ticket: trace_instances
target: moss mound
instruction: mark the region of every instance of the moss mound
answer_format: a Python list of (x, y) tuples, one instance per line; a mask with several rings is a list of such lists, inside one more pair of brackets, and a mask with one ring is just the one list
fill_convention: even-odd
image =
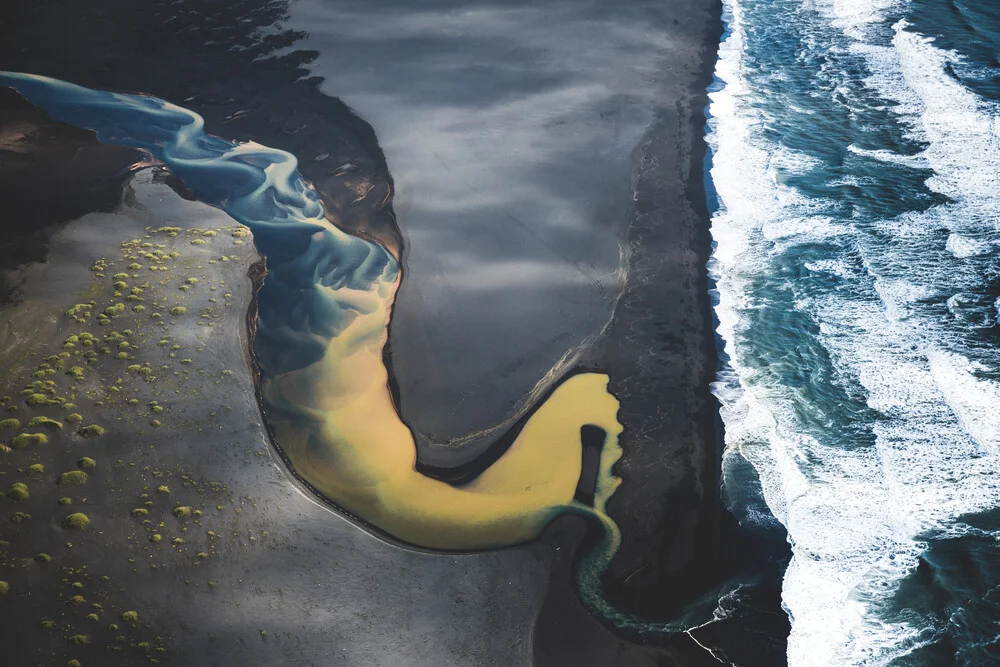
[(25, 400), (28, 405), (35, 407), (40, 406), (47, 405), (49, 400), (45, 394), (37, 393), (29, 394)]
[(20, 428), (21, 424), (20, 420), (13, 418), (6, 419), (0, 420), (0, 431), (10, 429), (16, 429)]
[(86, 438), (95, 438), (105, 434), (105, 430), (103, 427), (96, 425), (89, 425), (80, 429), (77, 433)]
[(74, 513), (67, 516), (63, 521), (63, 526), (68, 529), (81, 530), (88, 528), (91, 522), (88, 516), (82, 513)]
[(122, 621), (132, 623), (137, 623), (139, 619), (138, 611), (130, 610), (122, 613), (121, 618)]
[(27, 423), (27, 427), (34, 427), (45, 426), (59, 429), (63, 428), (62, 423), (58, 421), (45, 416), (36, 416)]
[(88, 479), (87, 473), (82, 470), (73, 470), (62, 473), (58, 479), (58, 484), (62, 486), (81, 485), (86, 483)]
[(16, 502), (22, 501), (28, 498), (30, 494), (27, 485), (22, 482), (16, 482), (10, 486), (6, 492), (7, 497)]
[(96, 467), (96, 462), (93, 458), (87, 457), (83, 457), (76, 463), (82, 470), (92, 469)]
[(32, 446), (40, 445), (44, 445), (48, 443), (48, 436), (44, 434), (38, 433), (30, 434), (26, 433), (22, 433), (11, 439), (10, 443), (13, 448), (18, 449), (25, 449)]

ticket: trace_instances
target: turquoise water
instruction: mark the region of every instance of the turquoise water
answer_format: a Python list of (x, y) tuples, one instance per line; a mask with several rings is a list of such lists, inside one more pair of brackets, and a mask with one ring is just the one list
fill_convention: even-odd
[(710, 267), (717, 286), (719, 328), (730, 360), (714, 387), (723, 404), (729, 468), (735, 456), (748, 459), (761, 478), (763, 499), (787, 530), (794, 554), (783, 583), (782, 602), (793, 623), (787, 656), (791, 665), (986, 665), (1000, 661), (1000, 544), (1000, 417), (1000, 362), (997, 319), (1000, 235), (1000, 4), (947, 0), (727, 0), (727, 29), (716, 73), (721, 85), (711, 94), (712, 179), (721, 205), (712, 222), (717, 249)]

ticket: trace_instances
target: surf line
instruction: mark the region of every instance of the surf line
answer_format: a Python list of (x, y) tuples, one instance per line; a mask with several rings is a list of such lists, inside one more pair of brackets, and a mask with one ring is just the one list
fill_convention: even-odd
[[(649, 623), (613, 608), (603, 597), (601, 578), (621, 545), (621, 532), (606, 507), (621, 482), (613, 467), (622, 455), (617, 399), (608, 391), (608, 375), (587, 371), (567, 376), (523, 423), (508, 449), (474, 478), (454, 485), (418, 472), (414, 437), (394, 406), (383, 356), (393, 304), (402, 277), (397, 260), (384, 246), (341, 230), (327, 219), (322, 201), (298, 171), (294, 155), (252, 142), (239, 144), (206, 134), (203, 119), (196, 113), (154, 97), (98, 91), (38, 75), (0, 72), (0, 85), (9, 86), (56, 120), (95, 132), (100, 141), (145, 150), (164, 163), (201, 201), (219, 208), (250, 229), (268, 270), (258, 293), (253, 349), (260, 371), (258, 391), (273, 440), (294, 473), (332, 504), (401, 542), (428, 549), (471, 551), (509, 546), (532, 540), (560, 513), (593, 518), (602, 529), (598, 543), (582, 551), (574, 569), (580, 599), (596, 618), (622, 632), (647, 637), (685, 630), (684, 623)], [(583, 473), (584, 434), (602, 434), (593, 489), (581, 499), (577, 489)]]

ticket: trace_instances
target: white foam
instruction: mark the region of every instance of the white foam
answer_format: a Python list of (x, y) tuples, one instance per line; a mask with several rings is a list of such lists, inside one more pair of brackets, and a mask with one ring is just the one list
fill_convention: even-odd
[(853, 145), (849, 145), (848, 150), (853, 153), (883, 162), (903, 165), (911, 168), (920, 169), (929, 169), (930, 165), (929, 160), (923, 154), (911, 155), (905, 155), (886, 150), (872, 150), (860, 148)]
[(976, 377), (976, 371), (988, 370), (981, 365), (971, 361), (961, 355), (941, 350), (931, 350), (928, 354), (931, 372), (938, 387), (945, 396), (949, 405), (958, 418), (963, 428), (974, 440), (977, 444), (993, 453), (1000, 451), (1000, 419), (997, 415), (997, 411), (1000, 406), (1000, 386), (996, 382)]
[(984, 241), (979, 241), (969, 238), (957, 233), (951, 233), (946, 242), (946, 249), (950, 252), (957, 258), (967, 258), (986, 254), (992, 250), (994, 244)]
[(842, 30), (849, 36), (860, 39), (868, 35), (871, 27), (884, 20), (887, 13), (901, 4), (901, 0), (813, 0), (810, 4), (814, 4), (817, 10), (825, 14), (830, 20), (832, 25)]

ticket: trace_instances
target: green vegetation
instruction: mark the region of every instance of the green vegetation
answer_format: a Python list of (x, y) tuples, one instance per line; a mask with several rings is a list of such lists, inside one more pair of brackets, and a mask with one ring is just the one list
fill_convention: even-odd
[(10, 486), (6, 492), (7, 497), (16, 502), (22, 501), (28, 498), (30, 494), (27, 485), (22, 482), (16, 482)]
[(19, 419), (15, 418), (9, 418), (7, 419), (0, 420), (0, 431), (10, 429), (18, 429), (21, 427), (21, 423)]
[(172, 308), (168, 311), (171, 315), (178, 316), (184, 315), (187, 311), (185, 307), (181, 306), (177, 306)]
[(38, 476), (44, 473), (44, 468), (43, 464), (36, 463), (29, 466), (26, 470), (26, 474), (30, 476)]
[(192, 515), (193, 511), (191, 507), (187, 506), (177, 506), (173, 511), (174, 516), (180, 519), (189, 519)]
[(33, 427), (46, 426), (61, 429), (63, 428), (62, 423), (58, 421), (45, 416), (35, 416), (27, 423), (27, 427)]
[(80, 429), (77, 433), (86, 438), (95, 438), (104, 435), (105, 431), (103, 427), (96, 425), (89, 425)]
[(47, 405), (49, 400), (45, 394), (37, 393), (32, 393), (26, 397), (25, 401), (29, 406), (36, 407), (40, 406)]
[(138, 611), (130, 610), (122, 613), (121, 618), (122, 621), (132, 623), (137, 623), (139, 619)]
[(74, 513), (67, 516), (63, 521), (63, 526), (68, 529), (81, 530), (88, 528), (91, 522), (88, 516), (82, 513)]
[(148, 509), (144, 508), (136, 508), (131, 511), (132, 517), (143, 517), (149, 515)]
[(66, 667), (82, 667), (80, 661), (75, 659), (71, 659), (66, 663)]
[(48, 443), (48, 437), (44, 434), (37, 433), (33, 434), (22, 433), (11, 439), (10, 444), (14, 449), (24, 449), (36, 445), (44, 445)]
[(170, 493), (170, 488), (166, 485), (160, 485), (156, 490), (156, 492), (160, 494), (167, 495)]
[(90, 613), (85, 616), (85, 619), (89, 621), (98, 622), (100, 619), (98, 614), (94, 613)]
[(46, 563), (51, 562), (52, 558), (49, 554), (45, 553), (38, 553), (34, 558), (35, 561), (41, 563)]
[(71, 504), (72, 500), (68, 497), (63, 497), (59, 499), (58, 503), (63, 506), (67, 506)]
[(161, 534), (157, 533), (153, 533), (150, 538), (150, 540), (153, 544), (157, 544), (162, 541), (163, 538)]
[(31, 519), (31, 515), (27, 513), (21, 512), (16, 512), (9, 516), (11, 522), (18, 524), (22, 523)]
[(0, 581), (0, 595), (6, 595), (9, 591), (9, 584), (5, 581)]
[(63, 420), (69, 423), (78, 423), (82, 421), (83, 417), (78, 413), (71, 413), (66, 416)]
[(96, 467), (96, 462), (93, 458), (87, 457), (83, 457), (76, 463), (80, 468), (84, 470), (91, 469)]
[(90, 640), (89, 636), (84, 634), (77, 634), (70, 637), (70, 642), (78, 646), (89, 644)]
[(63, 486), (82, 485), (88, 481), (88, 474), (82, 470), (72, 470), (62, 473), (58, 479), (58, 485)]

